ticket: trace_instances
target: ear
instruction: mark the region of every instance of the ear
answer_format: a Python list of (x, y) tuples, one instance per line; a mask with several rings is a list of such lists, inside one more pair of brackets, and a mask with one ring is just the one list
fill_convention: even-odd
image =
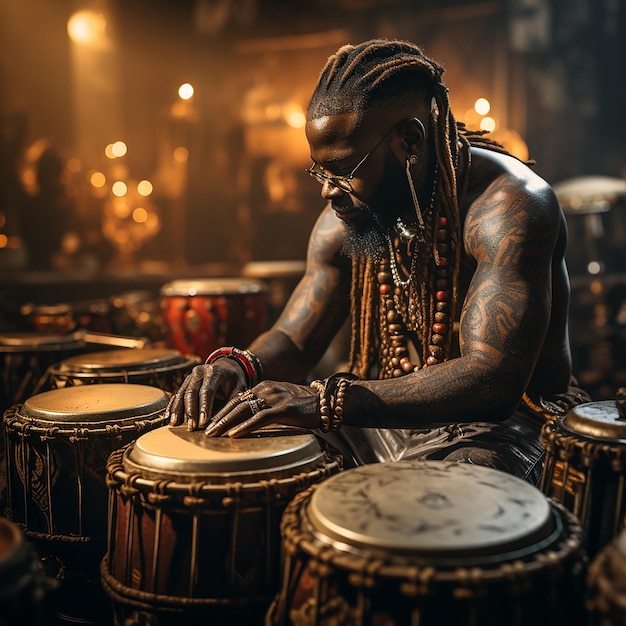
[(421, 147), (425, 139), (425, 128), (420, 119), (416, 117), (412, 117), (403, 122), (400, 130), (400, 134), (404, 142), (406, 147), (409, 152), (415, 151)]

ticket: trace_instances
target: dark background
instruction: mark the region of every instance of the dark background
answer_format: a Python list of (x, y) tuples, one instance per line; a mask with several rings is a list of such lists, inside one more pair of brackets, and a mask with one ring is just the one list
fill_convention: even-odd
[[(68, 229), (74, 233), (74, 249), (49, 269), (67, 277), (78, 271), (92, 271), (92, 285), (115, 272), (139, 276), (179, 271), (189, 274), (210, 273), (224, 264), (237, 268), (250, 261), (304, 259), (308, 233), (320, 209), (319, 187), (303, 172), (310, 162), (303, 129), (289, 126), (277, 111), (304, 108), (318, 73), (328, 56), (343, 44), (378, 37), (398, 37), (416, 42), (443, 65), (456, 118), (473, 124), (472, 106), (477, 97), (489, 98), (498, 126), (493, 136), (536, 161), (536, 170), (552, 184), (595, 175), (622, 182), (626, 176), (625, 118), (626, 3), (619, 0), (310, 0), (306, 2), (279, 0), (0, 0), (0, 239), (0, 266), (7, 283), (28, 269), (29, 254), (15, 180), (26, 179), (41, 146), (55, 149), (69, 166), (64, 179), (73, 208)], [(615, 360), (626, 324), (621, 257), (607, 254), (623, 245), (624, 199), (599, 189), (605, 204), (600, 218), (572, 211), (569, 257), (574, 288), (572, 324), (578, 370), (623, 370)], [(103, 227), (111, 196), (95, 195), (88, 178), (95, 171), (105, 171), (107, 179), (150, 180), (154, 186), (149, 208), (159, 219), (153, 231), (138, 234), (134, 246), (117, 245)], [(105, 38), (95, 48), (71, 42), (66, 26), (71, 15), (86, 8), (106, 16)], [(104, 156), (104, 146), (119, 139), (127, 143), (128, 153), (113, 163)], [(600, 274), (587, 273), (589, 236), (602, 256)], [(181, 110), (176, 89), (185, 81), (194, 85), (194, 98)], [(187, 149), (188, 159), (181, 163), (172, 158), (176, 146)]]

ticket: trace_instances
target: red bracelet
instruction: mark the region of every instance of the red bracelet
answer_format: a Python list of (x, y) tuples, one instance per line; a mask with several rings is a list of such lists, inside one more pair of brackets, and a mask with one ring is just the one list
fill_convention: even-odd
[(228, 358), (238, 363), (243, 370), (245, 375), (248, 388), (255, 386), (262, 378), (263, 372), (260, 360), (248, 350), (241, 350), (235, 347), (221, 347), (212, 352), (205, 361), (205, 364), (212, 364), (217, 360), (221, 358)]

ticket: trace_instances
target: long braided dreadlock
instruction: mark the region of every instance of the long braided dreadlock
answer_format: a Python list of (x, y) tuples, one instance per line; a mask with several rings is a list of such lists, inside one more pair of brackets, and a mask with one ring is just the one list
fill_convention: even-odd
[[(437, 172), (429, 227), (435, 252), (430, 248), (411, 266), (422, 272), (421, 277), (410, 276), (415, 292), (409, 295), (419, 301), (418, 307), (409, 308), (410, 321), (422, 343), (422, 364), (449, 359), (452, 332), (448, 332), (442, 343), (440, 335), (435, 348), (432, 343), (436, 309), (437, 260), (436, 245), (438, 228), (441, 223), (448, 225), (450, 253), (446, 259), (450, 288), (450, 309), (447, 313), (451, 326), (456, 314), (461, 257), (461, 221), (460, 206), (467, 187), (470, 157), (470, 144), (506, 153), (500, 145), (482, 137), (482, 132), (470, 132), (454, 119), (449, 105), (448, 90), (441, 79), (443, 68), (425, 55), (418, 46), (404, 41), (377, 39), (354, 45), (343, 46), (329, 58), (321, 73), (307, 109), (307, 119), (348, 112), (357, 113), (361, 122), (369, 112), (393, 101), (415, 99), (415, 94), (420, 93), (431, 100), (430, 128), (433, 140)], [(351, 308), (352, 322), (350, 368), (362, 377), (367, 377), (377, 365), (379, 378), (390, 376), (390, 339), (382, 322), (375, 285), (379, 265), (369, 258), (354, 256), (352, 263)], [(436, 360), (431, 354), (437, 349)]]

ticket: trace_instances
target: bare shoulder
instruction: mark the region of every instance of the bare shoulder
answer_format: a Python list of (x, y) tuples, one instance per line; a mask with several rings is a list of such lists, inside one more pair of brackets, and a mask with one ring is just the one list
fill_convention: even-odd
[(506, 237), (521, 240), (525, 239), (547, 245), (555, 245), (563, 230), (563, 215), (555, 195), (550, 185), (527, 165), (511, 156), (480, 148), (472, 148), (472, 163), (467, 196), (463, 208), (465, 219), (465, 244), (471, 249), (488, 241), (495, 243)]

